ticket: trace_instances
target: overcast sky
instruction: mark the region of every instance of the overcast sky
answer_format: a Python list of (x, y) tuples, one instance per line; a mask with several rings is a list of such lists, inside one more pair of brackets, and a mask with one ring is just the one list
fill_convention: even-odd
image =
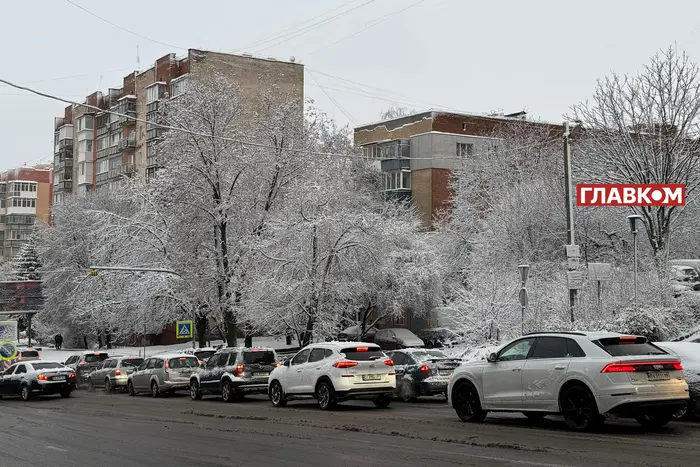
[[(137, 49), (142, 69), (150, 67), (156, 59), (172, 51), (182, 57), (188, 47), (287, 59), (292, 56), (307, 67), (305, 94), (340, 123), (362, 124), (374, 121), (392, 102), (420, 110), (438, 108), (476, 112), (527, 110), (533, 117), (559, 122), (570, 105), (590, 97), (597, 79), (612, 71), (635, 73), (655, 52), (674, 43), (700, 62), (700, 3), (689, 1), (596, 0), (585, 2), (523, 1), (420, 0), (170, 0), (166, 2), (127, 0), (70, 0), (120, 27), (112, 26), (64, 0), (20, 0), (0, 3), (2, 57), (0, 77), (76, 101), (95, 91), (121, 86), (123, 76), (137, 68)], [(52, 160), (53, 118), (62, 114), (63, 104), (0, 85), (0, 134), (4, 143), (0, 153), (0, 170)], [(147, 38), (137, 37), (121, 27)]]

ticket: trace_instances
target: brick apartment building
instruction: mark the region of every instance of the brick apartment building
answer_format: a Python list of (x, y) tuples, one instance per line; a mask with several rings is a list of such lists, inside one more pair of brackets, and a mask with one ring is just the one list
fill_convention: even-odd
[(53, 187), (52, 180), (52, 172), (50, 168), (35, 168), (23, 167), (0, 172), (0, 263), (9, 260), (17, 254), (24, 243), (29, 239), (34, 225), (38, 222), (49, 223)]
[(177, 58), (174, 53), (161, 57), (147, 70), (130, 74), (124, 77), (120, 88), (110, 88), (105, 94), (99, 91), (87, 96), (84, 103), (100, 108), (101, 112), (82, 106), (67, 106), (64, 115), (55, 119), (54, 148), (53, 202), (61, 202), (67, 194), (84, 192), (101, 187), (117, 187), (125, 176), (136, 174), (150, 177), (157, 167), (155, 147), (164, 130), (145, 121), (154, 121), (160, 106), (165, 99), (175, 98), (186, 91), (188, 78), (203, 73), (218, 72), (230, 78), (241, 90), (248, 110), (254, 109), (260, 96), (275, 86), (283, 92), (289, 93), (303, 105), (304, 68), (301, 64), (270, 59), (253, 58), (249, 55), (234, 55), (191, 49), (184, 58)]
[[(494, 131), (502, 125), (522, 123), (526, 116), (525, 112), (506, 115), (485, 116), (438, 111), (427, 111), (410, 115), (365, 125), (354, 129), (354, 143), (363, 149), (364, 156), (377, 159), (377, 166), (384, 174), (386, 192), (392, 196), (412, 200), (418, 211), (424, 225), (428, 228), (432, 227), (436, 214), (441, 210), (447, 208), (451, 195), (449, 186), (451, 173), (458, 159), (485, 151), (498, 149), (498, 141), (494, 136)], [(563, 132), (563, 128), (555, 125), (537, 123), (537, 125), (545, 125), (555, 132)]]

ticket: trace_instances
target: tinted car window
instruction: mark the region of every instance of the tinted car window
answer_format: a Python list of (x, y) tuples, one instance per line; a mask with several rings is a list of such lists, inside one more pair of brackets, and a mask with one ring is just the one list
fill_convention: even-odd
[(302, 364), (306, 362), (310, 353), (311, 349), (305, 349), (298, 353), (291, 361), (291, 365), (297, 365)]
[(532, 355), (528, 358), (536, 359), (566, 358), (568, 354), (567, 344), (565, 339), (557, 337), (541, 337), (537, 339)]
[(134, 358), (132, 359), (125, 359), (121, 361), (121, 366), (124, 367), (128, 366), (137, 367), (142, 363), (143, 363), (143, 359), (139, 358)]
[[(271, 364), (275, 362), (275, 357), (274, 352), (270, 351), (243, 351), (243, 364)], [(313, 354), (313, 352), (310, 353)]]
[(405, 355), (401, 353), (397, 352), (391, 355), (392, 359), (393, 360), (395, 365), (403, 365), (405, 361)]
[(211, 357), (211, 356), (215, 354), (215, 351), (197, 351), (193, 353), (195, 354), (194, 355), (201, 360), (207, 359)]
[(308, 361), (309, 362), (314, 362), (319, 361), (324, 359), (326, 349), (320, 348), (316, 348), (311, 351)]
[(27, 371), (25, 365), (18, 365), (17, 369), (16, 370), (15, 374), (19, 374), (26, 373)]
[(569, 356), (577, 358), (580, 357), (585, 357), (585, 353), (584, 352), (581, 348), (574, 340), (570, 339), (566, 339), (567, 345), (567, 351)]
[(21, 354), (22, 358), (26, 359), (29, 358), (35, 358), (39, 357), (39, 353), (36, 351), (22, 351)]
[(43, 363), (33, 363), (32, 366), (35, 370), (56, 369), (64, 368), (64, 366), (57, 363), (47, 362)]
[(154, 359), (148, 359), (146, 362), (146, 369), (151, 369), (155, 368), (156, 360)]
[(84, 356), (84, 360), (88, 363), (99, 362), (106, 360), (108, 358), (108, 354), (102, 353), (104, 354), (89, 354)]
[(154, 367), (155, 369), (159, 369), (164, 367), (164, 360), (159, 359), (155, 359), (155, 363)]
[(605, 338), (594, 342), (612, 356), (630, 356), (653, 355), (668, 355), (665, 351), (658, 347), (650, 343), (643, 337), (628, 338), (624, 337), (619, 337)]
[(341, 353), (346, 354), (345, 355), (348, 360), (359, 361), (368, 361), (380, 359), (385, 356), (382, 350), (377, 346), (371, 347), (350, 347), (342, 349)]
[(10, 366), (4, 373), (5, 376), (10, 375), (16, 370), (16, 366)]
[(433, 350), (428, 350), (424, 351), (419, 351), (411, 353), (415, 360), (420, 361), (424, 361), (438, 359), (447, 359), (448, 357), (443, 353), (439, 351)]
[(502, 361), (509, 361), (522, 360), (526, 359), (534, 342), (535, 338), (527, 338), (512, 343), (502, 350), (499, 354), (498, 358)]
[[(169, 367), (172, 369), (180, 369), (195, 368), (199, 367), (199, 360), (195, 357), (181, 357), (177, 358), (169, 359)], [(161, 365), (162, 367), (162, 360)]]

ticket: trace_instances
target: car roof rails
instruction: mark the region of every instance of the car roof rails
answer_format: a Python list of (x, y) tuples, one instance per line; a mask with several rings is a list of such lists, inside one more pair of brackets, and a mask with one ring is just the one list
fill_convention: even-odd
[(557, 334), (572, 335), (583, 336), (587, 336), (587, 334), (583, 332), (569, 331), (540, 331), (538, 332), (529, 332), (524, 334), (525, 336), (529, 335), (544, 334)]

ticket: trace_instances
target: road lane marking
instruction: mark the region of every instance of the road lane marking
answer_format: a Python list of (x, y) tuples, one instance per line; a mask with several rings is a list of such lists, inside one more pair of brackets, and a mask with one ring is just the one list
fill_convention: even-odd
[(45, 447), (48, 449), (49, 449), (62, 452), (69, 452), (65, 449), (63, 449), (53, 446), (49, 445)]

